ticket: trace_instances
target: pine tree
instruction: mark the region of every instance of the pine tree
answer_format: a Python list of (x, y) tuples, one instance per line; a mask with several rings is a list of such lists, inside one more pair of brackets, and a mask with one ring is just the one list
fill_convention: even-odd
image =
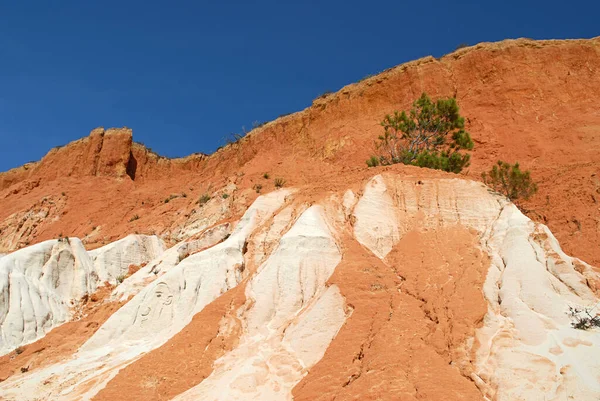
[(537, 192), (537, 184), (531, 178), (529, 171), (521, 171), (518, 162), (513, 165), (500, 160), (494, 165), (490, 171), (486, 173), (482, 173), (483, 182), (492, 188), (496, 191), (503, 194), (512, 201), (519, 199), (528, 199)]
[[(391, 115), (386, 115), (381, 124), (385, 132), (378, 138), (377, 147), (382, 153), (379, 157), (380, 164), (387, 165), (401, 163), (459, 173), (465, 167), (469, 165), (470, 155), (462, 150), (473, 150), (473, 142), (469, 133), (464, 130), (464, 119), (459, 113), (459, 108), (455, 98), (440, 99), (434, 102), (424, 93), (415, 101), (410, 111), (395, 112)], [(373, 158), (366, 164), (374, 167)]]

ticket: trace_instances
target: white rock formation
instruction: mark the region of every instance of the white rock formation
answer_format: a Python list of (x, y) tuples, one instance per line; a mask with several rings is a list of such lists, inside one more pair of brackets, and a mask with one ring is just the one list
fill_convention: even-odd
[(477, 371), (473, 378), (488, 398), (500, 401), (539, 400), (577, 400), (588, 401), (600, 399), (600, 331), (596, 329), (586, 331), (573, 328), (574, 319), (566, 314), (570, 307), (597, 309), (599, 299), (588, 287), (587, 278), (577, 270), (587, 270), (590, 275), (591, 268), (583, 262), (567, 256), (561, 251), (557, 241), (545, 226), (533, 223), (513, 205), (505, 206), (493, 227), (486, 247), (492, 258), (492, 263), (484, 287), (484, 294), (490, 306), (482, 328), (478, 330), (477, 339), (481, 345), (477, 352)]
[(341, 259), (341, 253), (325, 222), (321, 207), (313, 206), (303, 213), (291, 229), (282, 237), (277, 248), (246, 287), (247, 302), (240, 315), (244, 331), (236, 348), (215, 362), (214, 372), (198, 385), (174, 399), (181, 400), (292, 400), (291, 391), (313, 365), (321, 359), (326, 349), (345, 321), (344, 300), (336, 286), (327, 287), (326, 282)]
[(156, 236), (136, 235), (128, 235), (127, 237), (88, 252), (94, 264), (95, 269), (101, 282), (105, 281), (113, 284), (117, 284), (117, 279), (126, 275), (130, 265), (139, 265), (157, 257), (165, 250), (164, 244), (161, 239)]
[(600, 275), (582, 261), (566, 256), (546, 226), (533, 222), (503, 198), (491, 193), (481, 184), (463, 180), (434, 180), (415, 183), (392, 176), (376, 176), (367, 184), (363, 195), (354, 209), (356, 238), (382, 260), (408, 229), (430, 229), (439, 226), (458, 224), (477, 230), (480, 236), (482, 249), (490, 255), (492, 263), (485, 282), (484, 293), (489, 309), (482, 328), (477, 331), (478, 348), (476, 364), (477, 370), (472, 377), (488, 399), (501, 401), (538, 400), (600, 400), (600, 331), (596, 329), (588, 331), (576, 330), (570, 325), (574, 320), (566, 315), (570, 307), (595, 309), (593, 313), (598, 313), (599, 298), (588, 286), (600, 280)]
[[(76, 400), (92, 398), (118, 371), (151, 350), (164, 344), (190, 322), (193, 316), (218, 297), (244, 280), (246, 303), (236, 311), (235, 319), (241, 323), (241, 334), (234, 348), (215, 361), (212, 373), (200, 383), (175, 398), (181, 400), (291, 400), (291, 390), (321, 358), (347, 318), (345, 300), (336, 286), (326, 284), (342, 257), (345, 236), (353, 234), (360, 243), (387, 264), (386, 256), (407, 232), (462, 225), (479, 235), (481, 249), (489, 255), (492, 262), (482, 291), (489, 307), (482, 327), (476, 331), (474, 372), (471, 377), (488, 400), (596, 400), (600, 398), (600, 330), (574, 330), (568, 307), (593, 309), (598, 303), (600, 276), (594, 268), (564, 254), (548, 229), (527, 219), (516, 207), (481, 184), (459, 179), (435, 179), (420, 181), (386, 173), (368, 181), (361, 196), (349, 191), (332, 195), (309, 207), (305, 202), (285, 202), (290, 192), (284, 189), (259, 197), (231, 232), (228, 225), (215, 226), (195, 240), (180, 243), (156, 257), (113, 292), (113, 299), (130, 299), (69, 360), (8, 379), (0, 384), (0, 393), (6, 400)], [(9, 283), (18, 302), (37, 288), (54, 288), (59, 296), (41, 290), (29, 308), (14, 310), (7, 321), (5, 312), (1, 322), (14, 322), (7, 333), (43, 333), (44, 321), (31, 320), (44, 315), (28, 311), (38, 304), (55, 302), (67, 319), (70, 302), (95, 287), (97, 270), (111, 279), (128, 267), (131, 251), (149, 256), (161, 244), (151, 241), (144, 253), (126, 242), (93, 252), (95, 264), (73, 239), (70, 244), (51, 242), (40, 244), (17, 257), (18, 251), (0, 258), (0, 283)], [(8, 304), (3, 286), (0, 306)], [(52, 257), (62, 252), (70, 257)], [(44, 275), (46, 270), (60, 273)]]
[(159, 255), (131, 276), (126, 279), (115, 289), (111, 295), (111, 300), (125, 301), (130, 297), (137, 294), (146, 286), (153, 281), (159, 278), (189, 256), (200, 251), (208, 248), (225, 239), (231, 233), (231, 226), (228, 222), (206, 230), (198, 239), (187, 241), (182, 241)]
[(8, 352), (18, 346), (35, 341), (54, 327), (69, 320), (71, 316), (71, 309), (84, 295), (95, 291), (98, 280), (90, 259), (80, 240), (73, 238), (46, 241), (14, 252), (0, 259), (0, 355)]
[(160, 280), (153, 281), (110, 317), (70, 360), (35, 371), (30, 374), (0, 384), (0, 391), (6, 398), (15, 400), (42, 399), (67, 400), (92, 398), (120, 370), (147, 352), (163, 344), (191, 321), (192, 317), (224, 292), (234, 287), (241, 281), (245, 264), (244, 255), (245, 245), (253, 230), (279, 209), (290, 192), (286, 190), (279, 190), (258, 198), (244, 215), (230, 236), (224, 241), (204, 251), (189, 256), (163, 275)]
[(0, 356), (17, 347), (37, 340), (53, 328), (71, 319), (74, 311), (83, 297), (96, 291), (97, 287), (107, 281), (116, 281), (116, 277), (125, 273), (130, 264), (141, 264), (155, 257), (163, 248), (162, 241), (155, 236), (144, 236), (132, 235), (88, 253), (79, 239), (73, 238), (46, 241), (11, 253), (0, 259)]
[[(458, 224), (475, 229), (483, 235), (497, 217), (507, 201), (490, 193), (486, 186), (478, 182), (456, 179), (440, 179), (414, 182), (391, 175), (377, 175), (367, 183), (363, 195), (358, 201), (353, 211), (354, 222), (354, 234), (357, 240), (380, 258), (384, 258), (399, 241), (406, 232), (415, 229), (434, 228)], [(351, 197), (348, 193), (344, 198), (344, 206), (352, 204)]]

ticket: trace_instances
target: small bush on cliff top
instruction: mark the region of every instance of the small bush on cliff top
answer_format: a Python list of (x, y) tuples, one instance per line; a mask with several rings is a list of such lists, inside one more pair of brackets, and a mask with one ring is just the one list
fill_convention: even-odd
[(455, 98), (440, 99), (434, 102), (424, 93), (415, 101), (410, 111), (395, 112), (391, 115), (386, 115), (381, 123), (385, 133), (377, 138), (376, 146), (381, 155), (371, 157), (367, 162), (368, 167), (373, 167), (379, 164), (386, 165), (400, 163), (441, 170), (455, 173), (459, 173), (469, 165), (470, 154), (462, 151), (473, 149), (473, 142), (469, 133), (464, 130), (464, 119), (459, 113), (459, 108)]
[(529, 171), (521, 171), (517, 162), (513, 165), (499, 160), (492, 168), (489, 172), (482, 173), (482, 178), (485, 184), (507, 197), (512, 201), (522, 198), (527, 199), (537, 192), (537, 184), (531, 179)]

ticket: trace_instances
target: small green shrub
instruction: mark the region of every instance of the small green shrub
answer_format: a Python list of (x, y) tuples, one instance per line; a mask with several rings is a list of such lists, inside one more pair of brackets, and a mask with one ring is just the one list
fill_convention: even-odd
[(276, 188), (280, 188), (284, 186), (285, 184), (285, 180), (282, 178), (276, 178), (274, 182), (274, 184)]
[(207, 193), (205, 193), (199, 198), (198, 202), (201, 206), (207, 203), (211, 198)]
[(170, 198), (166, 198), (164, 201), (165, 204), (170, 202), (171, 199)]
[(528, 199), (537, 192), (537, 184), (531, 178), (529, 171), (521, 171), (518, 162), (513, 165), (500, 160), (492, 168), (489, 172), (482, 173), (482, 178), (485, 184), (489, 186), (496, 191), (506, 196), (512, 201), (522, 198)]
[(226, 199), (230, 196), (226, 193), (223, 193), (222, 196), (223, 199)]
[(253, 189), (257, 192), (255, 193), (260, 193), (262, 189), (262, 185), (260, 184), (255, 184), (253, 187)]
[[(459, 113), (459, 108), (455, 98), (440, 99), (433, 101), (424, 93), (415, 101), (410, 111), (395, 111), (393, 115), (386, 115), (381, 124), (384, 129), (384, 134), (379, 136), (376, 145), (381, 153), (378, 158), (378, 162), (383, 165), (400, 163), (441, 170), (455, 173), (459, 173), (470, 164), (470, 155), (463, 150), (472, 150), (474, 145), (469, 133), (464, 130), (464, 119)], [(376, 155), (367, 162), (370, 167), (375, 166)]]
[(269, 173), (264, 173), (263, 176), (263, 178), (267, 179), (271, 178), (270, 177)]
[(366, 162), (367, 166), (370, 167), (375, 167), (379, 166), (380, 162), (379, 158), (376, 156), (371, 156)]
[(136, 214), (130, 218), (129, 222), (132, 222), (139, 219), (139, 215)]
[(124, 275), (119, 275), (116, 279), (117, 283), (120, 284), (124, 281), (125, 277)]

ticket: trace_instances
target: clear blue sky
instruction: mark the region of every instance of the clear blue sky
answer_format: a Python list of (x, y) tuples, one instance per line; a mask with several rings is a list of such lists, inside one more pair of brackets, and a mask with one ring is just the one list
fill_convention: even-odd
[(269, 121), (282, 114), (304, 109), (317, 96), (398, 64), (427, 55), (439, 56), (452, 51), (458, 44), (526, 37), (538, 39), (557, 38), (589, 38), (600, 34), (600, 0), (559, 2), (551, 0), (489, 1), (260, 1), (61, 1), (0, 1), (0, 172), (40, 158), (52, 147), (85, 136), (94, 127), (127, 126), (134, 129), (134, 138), (166, 156), (181, 156), (194, 152), (210, 153), (222, 144), (225, 136), (251, 126), (254, 121)]

